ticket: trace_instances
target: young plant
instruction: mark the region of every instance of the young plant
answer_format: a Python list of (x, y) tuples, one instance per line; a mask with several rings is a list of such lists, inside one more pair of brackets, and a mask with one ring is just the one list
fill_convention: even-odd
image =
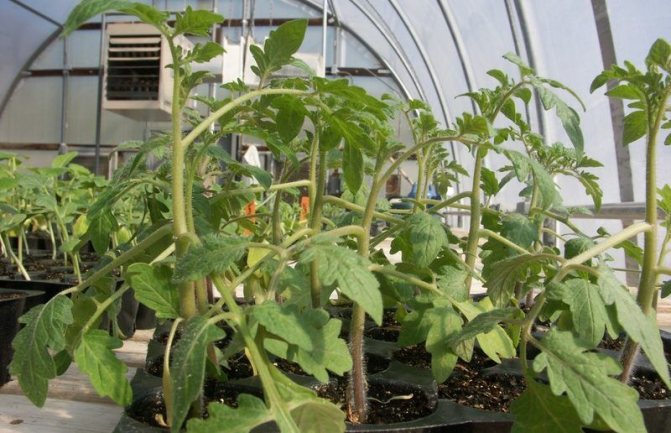
[[(343, 414), (336, 406), (316, 397), (314, 393), (291, 382), (269, 360), (267, 351), (296, 353), (323, 378), (328, 367), (341, 374), (349, 367), (346, 344), (338, 338), (339, 323), (322, 310), (302, 313), (292, 305), (281, 306), (271, 300), (244, 308), (238, 305), (234, 296), (236, 287), (265, 265), (290, 259), (309, 242), (300, 240), (306, 233), (290, 236), (278, 246), (218, 233), (220, 226), (198, 225), (202, 202), (215, 206), (232, 191), (224, 190), (208, 199), (195, 195), (198, 186), (195, 182), (202, 156), (214, 141), (207, 132), (212, 124), (218, 123), (222, 133), (239, 132), (261, 134), (270, 146), (286, 125), (281, 116), (294, 116), (302, 98), (312, 98), (312, 106), (322, 110), (319, 94), (346, 97), (350, 87), (317, 81), (314, 86), (272, 79), (272, 74), (288, 63), (301, 44), (306, 27), (306, 21), (288, 22), (270, 34), (263, 47), (252, 48), (262, 86), (254, 91), (237, 82), (228, 86), (243, 95), (214, 102), (210, 115), (198, 119), (184, 110), (190, 90), (201, 81), (204, 75), (191, 73), (190, 62), (204, 62), (222, 53), (222, 48), (214, 43), (197, 44), (191, 51), (183, 51), (175, 42), (185, 34), (203, 36), (223, 17), (213, 13), (189, 8), (175, 16), (174, 26), (168, 23), (168, 15), (144, 4), (113, 0), (84, 0), (73, 10), (64, 28), (67, 34), (95, 15), (112, 9), (130, 14), (157, 28), (168, 44), (173, 60), (173, 124), (169, 142), (171, 152), (167, 175), (173, 222), (136, 234), (136, 243), (125, 250), (107, 252), (110, 258), (78, 285), (33, 309), (22, 320), (26, 325), (14, 341), (15, 353), (11, 368), (28, 397), (37, 405), (43, 405), (49, 380), (74, 360), (89, 377), (98, 392), (125, 406), (131, 401), (130, 385), (125, 377), (126, 367), (111, 352), (121, 341), (96, 328), (102, 315), (112, 310), (130, 285), (112, 291), (105, 282), (114, 269), (125, 266), (124, 275), (140, 301), (155, 309), (159, 318), (174, 319), (173, 331), (182, 326), (182, 338), (174, 346), (172, 337), (166, 350), (162, 389), (168, 414), (162, 422), (179, 432), (189, 412), (200, 416), (205, 365), (212, 356), (211, 344), (225, 335), (216, 324), (223, 321), (235, 330), (236, 344), (242, 344), (263, 386), (265, 402), (251, 396), (241, 396), (237, 410), (211, 404), (209, 420), (192, 420), (187, 424), (190, 431), (204, 431), (228, 425), (233, 417), (239, 429), (248, 429), (273, 420), (283, 432), (315, 431), (327, 424), (330, 431), (344, 431)], [(123, 174), (133, 173), (142, 161), (142, 154), (117, 177), (90, 210), (88, 237), (103, 250), (108, 248), (110, 234), (118, 224), (112, 208), (130, 189), (152, 186), (164, 191), (165, 183), (147, 176), (124, 178)], [(240, 269), (235, 265), (253, 248), (270, 252), (251, 267)], [(238, 195), (310, 185), (306, 182), (283, 185), (268, 184), (239, 191)], [(203, 282), (207, 277), (213, 281), (222, 298), (214, 305), (208, 304)], [(182, 119), (187, 116), (193, 127), (184, 135)], [(175, 250), (174, 268), (163, 262)], [(248, 118), (262, 121), (260, 126), (244, 123)], [(326, 356), (326, 350), (337, 350), (337, 357)], [(268, 122), (269, 115), (278, 122)]]
[[(641, 275), (637, 295), (637, 301), (644, 314), (654, 317), (657, 296), (659, 276), (670, 271), (662, 267), (668, 238), (668, 231), (660, 250), (658, 246), (659, 230), (657, 196), (657, 150), (659, 134), (671, 128), (671, 121), (669, 117), (669, 98), (671, 94), (671, 47), (667, 41), (659, 39), (653, 43), (645, 62), (647, 69), (643, 72), (627, 61), (623, 67), (615, 66), (596, 77), (591, 86), (592, 92), (610, 81), (618, 84), (606, 93), (611, 97), (632, 101), (627, 105), (633, 110), (624, 117), (623, 144), (627, 145), (641, 138), (645, 138), (646, 154), (646, 193), (645, 197), (646, 209), (645, 221), (651, 227), (644, 235), (644, 246)], [(623, 352), (622, 360), (624, 367), (621, 377), (624, 382), (628, 382), (641, 341), (634, 336), (630, 335)], [(664, 145), (671, 145), (671, 134), (667, 134), (663, 141)]]

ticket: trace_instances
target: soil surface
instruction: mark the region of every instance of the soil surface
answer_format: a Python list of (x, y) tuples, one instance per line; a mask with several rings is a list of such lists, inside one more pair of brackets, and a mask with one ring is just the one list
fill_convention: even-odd
[[(526, 385), (524, 379), (521, 375), (497, 374), (484, 370), (497, 364), (476, 351), (470, 363), (466, 363), (460, 360), (449, 379), (438, 386), (439, 397), (452, 400), (469, 407), (502, 412), (508, 412), (510, 405), (524, 390)], [(671, 393), (657, 375), (638, 373), (631, 379), (631, 384), (639, 393), (641, 399), (660, 400), (671, 398)], [(393, 355), (395, 359), (406, 364), (422, 368), (431, 368), (431, 356), (422, 345), (403, 347)], [(622, 341), (606, 339), (603, 344), (604, 348), (621, 347)]]
[(25, 293), (0, 293), (0, 301), (8, 301), (25, 297)]
[[(228, 360), (228, 367), (222, 367), (222, 372), (230, 379), (241, 379), (253, 376), (253, 369), (250, 362), (243, 353), (241, 353)], [(161, 377), (163, 373), (163, 368), (164, 356), (161, 355), (147, 362), (145, 369), (146, 372), (152, 376)]]
[[(370, 381), (368, 394), (369, 400), (369, 418), (366, 423), (373, 424), (388, 424), (414, 420), (431, 414), (435, 409), (436, 401), (430, 401), (426, 394), (417, 387), (407, 384), (395, 384)], [(337, 380), (331, 383), (319, 386), (315, 389), (318, 395), (333, 402), (346, 412), (347, 392), (348, 380)]]
[[(371, 375), (385, 370), (389, 367), (390, 361), (379, 355), (367, 353), (365, 356), (366, 360), (366, 368), (367, 374)], [(273, 363), (282, 371), (303, 376), (310, 376), (298, 364), (278, 357)], [(334, 377), (338, 377), (338, 376), (329, 372), (330, 376)]]
[(497, 364), (475, 351), (471, 363), (466, 363), (459, 360), (453, 372), (447, 381), (438, 386), (438, 397), (452, 400), (462, 405), (475, 408), (508, 413), (510, 405), (525, 389), (525, 377), (505, 374), (489, 374), (484, 370)]
[[(31, 279), (35, 280), (50, 281), (55, 281), (70, 284), (76, 283), (76, 278), (72, 266), (63, 266), (62, 254), (59, 254), (56, 260), (51, 259), (51, 255), (45, 256), (40, 255), (36, 256), (26, 255), (23, 260), (23, 264), (29, 274), (32, 274)], [(3, 262), (0, 267), (0, 277), (23, 280), (24, 278), (13, 263)], [(80, 257), (80, 269), (82, 274), (94, 267), (97, 263), (98, 257), (92, 253), (82, 253)]]
[[(162, 427), (160, 420), (165, 419), (166, 415), (166, 409), (162, 394), (160, 393), (150, 394), (137, 400), (127, 409), (127, 414), (135, 420), (148, 424), (155, 427)], [(240, 387), (216, 385), (206, 385), (205, 390), (205, 395), (203, 403), (203, 418), (210, 416), (207, 412), (207, 405), (212, 402), (216, 402), (228, 405), (234, 408), (238, 406), (237, 400), (240, 394), (245, 393), (252, 394), (262, 399), (262, 392), (246, 387)]]
[(397, 342), (400, 334), (400, 327), (398, 326), (389, 325), (389, 326), (370, 328), (364, 331), (365, 336), (372, 339), (390, 342)]

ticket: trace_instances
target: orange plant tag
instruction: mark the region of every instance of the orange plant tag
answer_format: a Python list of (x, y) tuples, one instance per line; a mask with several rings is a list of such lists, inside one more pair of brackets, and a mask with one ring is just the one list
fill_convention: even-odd
[[(256, 203), (254, 200), (246, 204), (244, 208), (244, 212), (245, 216), (249, 217), (248, 220), (254, 224), (256, 220), (254, 214), (255, 216), (256, 210)], [(252, 234), (250, 230), (246, 228), (243, 231), (243, 235), (247, 236)]]
[(300, 221), (306, 221), (309, 214), (310, 203), (310, 199), (309, 196), (302, 196), (300, 200), (300, 208), (301, 206), (300, 215)]

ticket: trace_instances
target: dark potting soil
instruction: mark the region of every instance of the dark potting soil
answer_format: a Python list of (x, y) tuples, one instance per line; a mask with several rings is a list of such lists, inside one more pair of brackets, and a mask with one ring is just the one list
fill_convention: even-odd
[[(165, 419), (166, 415), (166, 410), (164, 400), (161, 392), (150, 394), (135, 401), (127, 410), (127, 414), (135, 420), (148, 424), (155, 427), (162, 427), (159, 419)], [(207, 418), (209, 415), (207, 411), (207, 404), (214, 402), (218, 402), (235, 408), (239, 407), (237, 401), (240, 394), (245, 393), (253, 394), (262, 399), (262, 392), (244, 388), (240, 388), (228, 386), (210, 385), (206, 385), (204, 395), (203, 410), (204, 408), (203, 418)]]
[[(250, 362), (244, 354), (240, 353), (227, 361), (228, 367), (222, 367), (222, 370), (229, 379), (241, 379), (253, 376), (253, 369)], [(145, 368), (145, 371), (152, 376), (161, 377), (163, 374), (163, 370), (164, 356), (160, 356), (148, 361)]]
[(485, 369), (496, 364), (485, 356), (475, 352), (470, 363), (466, 363), (460, 360), (448, 380), (438, 386), (438, 394), (440, 398), (452, 400), (462, 405), (475, 408), (508, 413), (510, 405), (524, 390), (526, 386), (524, 377), (505, 374), (488, 374)]
[[(377, 373), (385, 370), (389, 367), (390, 361), (379, 355), (368, 353), (365, 354), (366, 361), (366, 370), (369, 375)], [(273, 363), (282, 371), (308, 377), (309, 374), (302, 369), (299, 364), (281, 358), (277, 358)], [(337, 375), (330, 374), (334, 377)]]
[(25, 293), (0, 293), (0, 300), (5, 301), (16, 299), (21, 299), (19, 298), (25, 297)]
[(620, 351), (623, 349), (625, 342), (624, 338), (613, 339), (608, 336), (605, 336), (602, 341), (598, 346), (600, 348), (606, 349), (614, 351)]
[(404, 364), (415, 367), (429, 369), (431, 368), (431, 354), (427, 352), (423, 344), (420, 344), (401, 348), (393, 354), (394, 359)]
[(364, 331), (365, 336), (372, 339), (390, 342), (397, 342), (400, 334), (400, 326), (388, 325), (390, 326), (376, 327), (370, 328)]
[[(436, 402), (431, 402), (424, 392), (417, 387), (407, 384), (402, 384), (378, 382), (370, 382), (368, 391), (369, 405), (369, 415), (368, 424), (385, 424), (409, 421), (427, 416), (435, 410)], [(322, 385), (315, 388), (318, 396), (329, 400), (339, 406), (346, 414), (347, 392), (348, 380), (340, 379), (328, 384)]]

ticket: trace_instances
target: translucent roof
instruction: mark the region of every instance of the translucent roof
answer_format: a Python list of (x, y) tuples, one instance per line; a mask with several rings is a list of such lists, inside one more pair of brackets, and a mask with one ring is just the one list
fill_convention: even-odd
[[(589, 83), (604, 67), (602, 52), (613, 52), (617, 63), (628, 59), (640, 64), (652, 42), (658, 37), (671, 38), (671, 2), (667, 0), (630, 1), (626, 0), (604, 0), (539, 2), (516, 0), (244, 0), (143, 0), (165, 10), (182, 10), (186, 5), (209, 9), (213, 7), (228, 18), (287, 18), (305, 16), (320, 18), (325, 4), (330, 14), (327, 63), (337, 67), (364, 67), (392, 77), (377, 80), (384, 83), (380, 91), (394, 89), (403, 96), (427, 100), (442, 123), (450, 124), (461, 112), (474, 110), (468, 99), (458, 96), (470, 90), (495, 84), (485, 72), (496, 67), (515, 75), (516, 69), (500, 57), (507, 52), (516, 52), (544, 76), (556, 78), (575, 90), (589, 108), (582, 116), (582, 125), (586, 139), (586, 151), (602, 160), (606, 166), (599, 174), (611, 188), (606, 188), (604, 203), (622, 201), (617, 159), (610, 111), (607, 98), (601, 93), (589, 94)], [(0, 122), (10, 100), (22, 82), (23, 72), (44, 61), (45, 53), (54, 52), (60, 25), (77, 0), (5, 0), (0, 3), (0, 99)], [(532, 123), (545, 134), (548, 142), (567, 141), (561, 126), (554, 117), (532, 107), (530, 115)], [(640, 144), (634, 143), (630, 147), (634, 200), (643, 199), (643, 162)], [(321, 27), (313, 26), (309, 31), (307, 45), (317, 51), (321, 50)], [(661, 152), (659, 164), (663, 167), (671, 166), (671, 148), (665, 147)], [(470, 159), (465, 150), (454, 148), (455, 157), (468, 166)], [(588, 203), (587, 197), (580, 192), (568, 198), (576, 203)], [(671, 170), (662, 170), (660, 181), (671, 183)], [(73, 45), (95, 47), (96, 41), (73, 41)], [(493, 156), (487, 163), (494, 168), (501, 163)], [(266, 30), (257, 29), (261, 38)], [(0, 142), (8, 139), (0, 133)], [(509, 200), (520, 200), (514, 194)]]

